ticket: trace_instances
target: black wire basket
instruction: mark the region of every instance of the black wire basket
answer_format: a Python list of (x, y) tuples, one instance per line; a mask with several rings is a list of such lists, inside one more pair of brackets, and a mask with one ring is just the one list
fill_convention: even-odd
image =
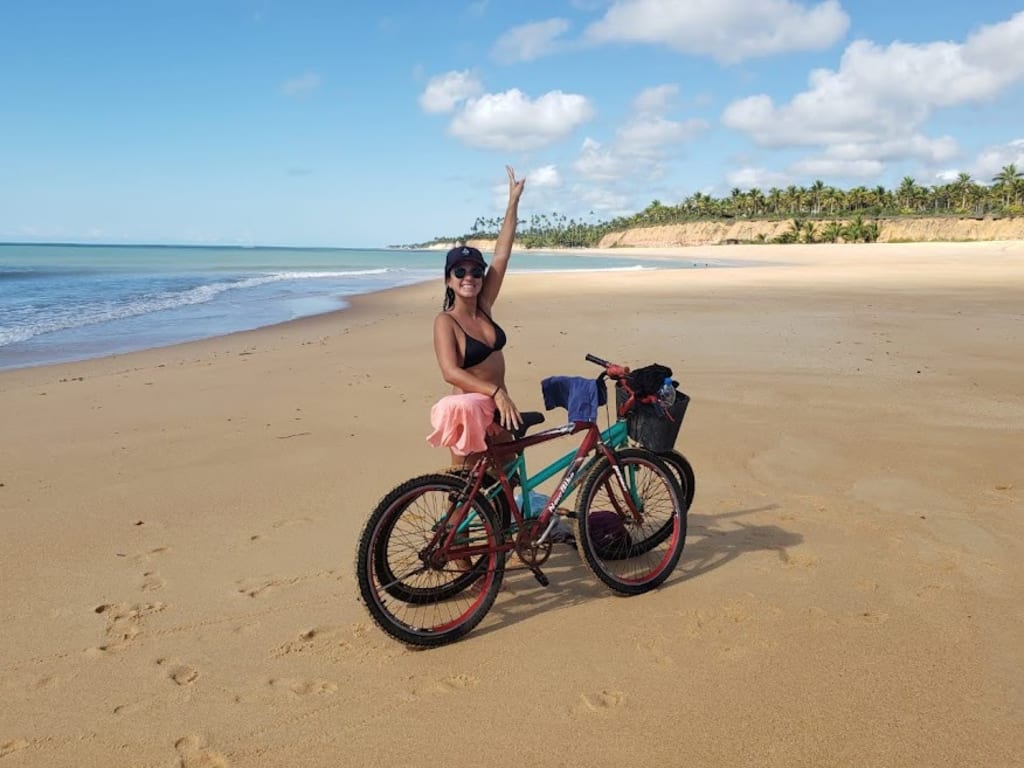
[[(660, 453), (673, 450), (690, 399), (689, 396), (677, 389), (674, 404), (666, 409), (659, 403), (652, 404), (636, 402), (626, 416), (629, 437), (647, 449)], [(616, 384), (616, 407), (621, 407), (629, 397), (623, 386)]]

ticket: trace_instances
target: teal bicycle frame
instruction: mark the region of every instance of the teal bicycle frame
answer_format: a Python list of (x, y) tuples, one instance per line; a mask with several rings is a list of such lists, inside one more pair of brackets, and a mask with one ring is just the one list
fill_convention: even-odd
[[(503, 471), (509, 480), (515, 477), (519, 477), (520, 497), (520, 512), (524, 519), (537, 518), (543, 510), (533, 510), (530, 496), (530, 492), (548, 480), (565, 471), (572, 463), (576, 455), (576, 450), (572, 450), (531, 476), (527, 474), (525, 452), (519, 454), (511, 461), (503, 466)], [(600, 442), (613, 450), (626, 444), (628, 439), (627, 421), (619, 419), (600, 433)], [(590, 458), (564, 488), (558, 498), (547, 501), (554, 507), (573, 492), (581, 480), (587, 476), (588, 467), (600, 458), (600, 452)], [(497, 482), (486, 488), (480, 488), (483, 495), (492, 502), (505, 492), (501, 482)], [(464, 530), (472, 524), (472, 516), (461, 523), (460, 530)], [(510, 513), (510, 523), (513, 529), (516, 525), (515, 515)]]

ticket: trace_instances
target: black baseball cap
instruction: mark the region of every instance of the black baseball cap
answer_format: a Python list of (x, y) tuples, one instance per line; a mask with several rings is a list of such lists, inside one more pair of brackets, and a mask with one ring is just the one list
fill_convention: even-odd
[(485, 269), (487, 265), (481, 253), (477, 248), (469, 246), (459, 246), (449, 250), (446, 257), (445, 272), (445, 280), (449, 277), (451, 270), (457, 265), (464, 262), (472, 262), (478, 264)]

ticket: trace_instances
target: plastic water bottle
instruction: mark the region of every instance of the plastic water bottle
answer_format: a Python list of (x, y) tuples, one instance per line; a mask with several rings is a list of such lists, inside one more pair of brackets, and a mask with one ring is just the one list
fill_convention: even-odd
[(675, 402), (676, 396), (675, 388), (671, 377), (666, 377), (658, 392), (659, 401), (666, 410), (670, 409)]

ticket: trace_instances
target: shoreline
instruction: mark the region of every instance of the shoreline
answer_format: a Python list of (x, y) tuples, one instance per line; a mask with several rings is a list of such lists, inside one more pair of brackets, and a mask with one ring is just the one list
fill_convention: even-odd
[[(368, 286), (360, 293), (344, 293), (334, 296), (332, 303), (337, 305), (325, 310), (316, 311), (286, 320), (272, 321), (252, 327), (226, 331), (196, 338), (198, 331), (192, 327), (182, 340), (159, 343), (153, 347), (140, 346), (136, 349), (126, 349), (88, 354), (83, 352), (78, 362), (112, 356), (121, 356), (151, 349), (156, 349), (212, 339), (264, 328), (320, 315), (346, 311), (354, 297), (370, 295), (405, 285), (431, 283), (434, 277), (423, 277), (409, 284), (407, 276), (398, 285), (381, 288)], [(519, 271), (533, 271), (547, 273), (586, 273), (604, 271), (628, 271), (636, 267), (608, 266), (591, 254), (568, 254), (577, 260), (585, 263), (580, 266), (567, 266), (558, 262), (558, 256), (566, 254), (523, 254)], [(24, 350), (19, 350), (16, 354), (9, 349), (6, 354), (10, 361), (4, 360), (5, 348), (0, 345), (0, 372), (51, 365), (67, 364), (77, 361), (55, 359), (42, 362), (21, 362), (31, 356)], [(657, 259), (625, 256), (625, 260), (649, 268), (658, 268), (671, 262), (677, 262), (674, 266), (680, 268), (695, 268), (702, 266), (683, 259)], [(555, 265), (548, 267), (531, 260), (543, 256), (555, 257)], [(48, 353), (54, 357), (60, 357), (60, 347)], [(624, 257), (610, 254), (609, 259), (622, 261)], [(89, 342), (93, 347), (102, 347), (102, 342)], [(36, 351), (35, 358), (40, 357), (42, 353)], [(17, 349), (18, 341), (12, 346)], [(398, 268), (400, 274), (404, 269)]]
[[(938, 283), (981, 276), (965, 274), (964, 267), (971, 266), (972, 253), (980, 253), (988, 257), (988, 263), (975, 265), (983, 272), (1002, 269), (1003, 262), (1014, 263), (1024, 259), (1024, 241), (986, 241), (982, 243), (946, 243), (804, 244), (800, 245), (758, 244), (699, 246), (598, 248), (586, 249), (546, 249), (542, 251), (516, 251), (513, 256), (528, 259), (549, 252), (556, 253), (565, 252), (595, 258), (619, 259), (629, 257), (654, 263), (687, 262), (695, 265), (685, 270), (700, 271), (706, 266), (714, 270), (754, 269), (767, 284), (786, 283), (787, 269), (797, 265), (817, 270), (825, 283), (857, 278), (857, 268), (870, 263), (883, 263), (894, 277), (904, 272), (912, 271), (919, 260), (941, 259), (952, 268), (946, 275), (933, 275), (928, 278)], [(194, 345), (217, 344), (220, 339), (239, 339), (242, 344), (246, 334), (258, 333), (322, 318), (340, 318), (373, 297), (428, 285), (429, 281), (394, 287), (343, 297), (348, 306), (268, 325), (205, 338), (126, 352), (67, 361), (0, 369), (0, 385), (5, 375), (36, 369), (72, 365), (106, 359), (119, 360), (130, 356)], [(693, 252), (713, 249), (716, 257), (696, 260)], [(728, 284), (750, 283), (747, 279), (734, 280), (730, 278)], [(991, 281), (995, 287), (1003, 280), (997, 274)], [(579, 270), (582, 276), (604, 270)], [(556, 269), (542, 274), (567, 274)], [(622, 274), (623, 270), (611, 270), (610, 274)]]

